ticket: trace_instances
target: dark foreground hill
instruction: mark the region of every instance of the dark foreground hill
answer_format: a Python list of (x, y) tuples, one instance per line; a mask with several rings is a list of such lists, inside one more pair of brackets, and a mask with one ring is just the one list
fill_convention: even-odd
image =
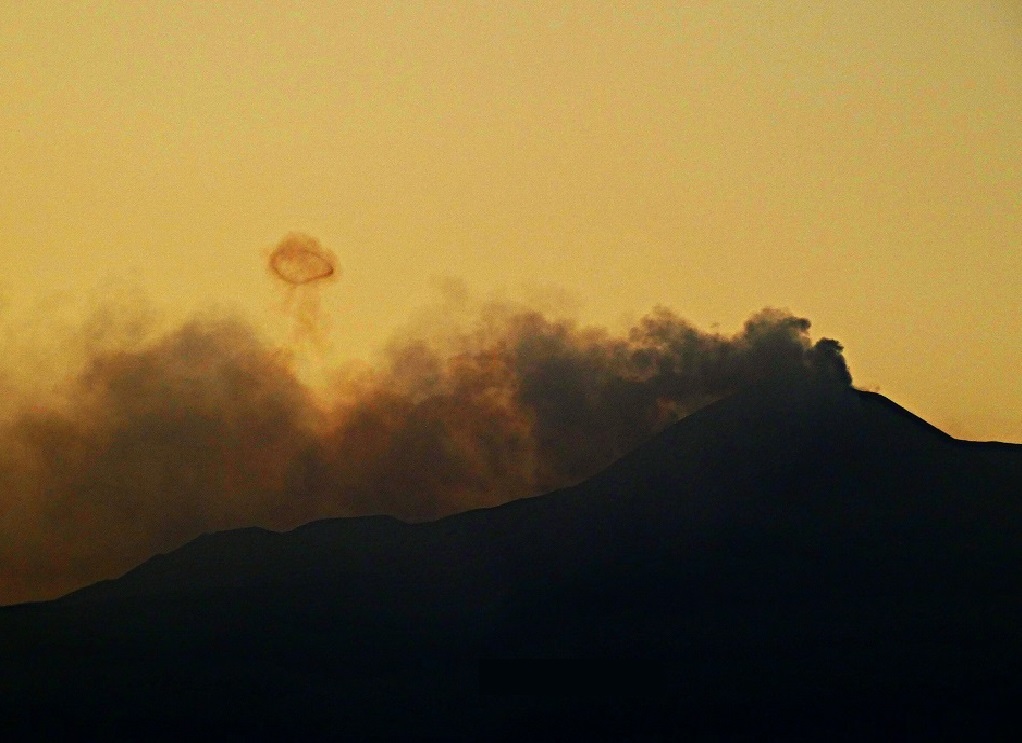
[(762, 385), (698, 411), (581, 486), (414, 526), (384, 516), (320, 521), (286, 533), (247, 529), (205, 536), (169, 554), (157, 556), (118, 580), (100, 583), (53, 602), (0, 609), (0, 731), (23, 737), (179, 738), (190, 734), (509, 739), (577, 733), (627, 740), (739, 737), (987, 736), (1008, 731), (1022, 685), (1022, 446), (956, 441), (879, 395), (828, 384), (787, 382)]

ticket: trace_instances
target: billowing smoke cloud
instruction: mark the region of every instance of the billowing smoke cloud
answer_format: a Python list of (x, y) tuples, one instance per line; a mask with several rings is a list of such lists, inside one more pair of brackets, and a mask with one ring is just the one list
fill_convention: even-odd
[(203, 532), (246, 525), (286, 528), (323, 516), (384, 513), (416, 521), (539, 493), (586, 478), (676, 419), (755, 380), (772, 375), (817, 376), (851, 384), (839, 343), (826, 339), (811, 343), (809, 321), (778, 310), (765, 310), (750, 318), (740, 332), (729, 336), (699, 331), (669, 310), (658, 307), (623, 335), (519, 306), (493, 303), (481, 306), (471, 326), (455, 332), (420, 332), (394, 342), (377, 368), (341, 369), (328, 393), (311, 390), (296, 377), (289, 355), (262, 342), (247, 325), (235, 319), (199, 318), (171, 331), (97, 350), (51, 405), (34, 401), (0, 423), (0, 603), (47, 597), (125, 570), (156, 552), (166, 551)]

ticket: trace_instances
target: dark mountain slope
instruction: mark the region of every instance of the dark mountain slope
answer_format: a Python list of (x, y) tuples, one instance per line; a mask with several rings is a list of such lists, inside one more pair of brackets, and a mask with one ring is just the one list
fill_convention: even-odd
[[(387, 517), (327, 520), (281, 534), (253, 529), (210, 535), (147, 562), (118, 580), (97, 584), (57, 601), (0, 610), (0, 708), (14, 733), (106, 732), (112, 735), (266, 731), (312, 734), (507, 737), (598, 728), (606, 737), (750, 734), (978, 733), (1008, 721), (1008, 705), (1022, 689), (1022, 552), (1020, 546), (1022, 447), (958, 442), (883, 397), (835, 385), (786, 381), (761, 384), (691, 415), (581, 486), (415, 526)], [(483, 666), (479, 658), (591, 658), (603, 664)], [(485, 693), (494, 679), (516, 695)]]

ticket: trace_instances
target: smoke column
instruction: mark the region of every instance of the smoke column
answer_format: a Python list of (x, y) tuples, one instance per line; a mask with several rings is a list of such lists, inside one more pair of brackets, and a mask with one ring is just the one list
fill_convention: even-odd
[(851, 384), (838, 342), (809, 340), (810, 321), (772, 308), (753, 315), (735, 335), (701, 332), (666, 308), (656, 308), (623, 334), (508, 303), (478, 304), (473, 320), (452, 331), (446, 321), (394, 341), (376, 367), (338, 369), (329, 392), (314, 392), (297, 378), (289, 355), (263, 342), (246, 323), (234, 318), (199, 317), (169, 331), (137, 334), (117, 345), (98, 347), (53, 400), (31, 399), (8, 414), (0, 426), (0, 604), (50, 597), (95, 580), (116, 575), (156, 553), (169, 550), (204, 532), (248, 525), (285, 528), (326, 516), (386, 513), (416, 521), (536, 494), (586, 478), (676, 419), (757, 379), (773, 375), (819, 376)]

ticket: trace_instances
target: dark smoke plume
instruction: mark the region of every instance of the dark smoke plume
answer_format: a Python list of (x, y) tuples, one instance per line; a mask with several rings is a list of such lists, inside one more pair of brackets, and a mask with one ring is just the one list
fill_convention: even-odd
[(47, 597), (123, 571), (156, 552), (168, 550), (204, 532), (246, 525), (286, 528), (325, 516), (386, 513), (415, 521), (532, 495), (585, 479), (679, 417), (763, 377), (778, 375), (819, 376), (849, 385), (851, 380), (837, 341), (809, 339), (810, 321), (770, 308), (750, 318), (739, 333), (729, 336), (699, 331), (667, 309), (657, 308), (622, 335), (509, 304), (483, 305), (472, 328), (445, 334), (422, 332), (393, 343), (378, 368), (342, 370), (329, 393), (314, 392), (296, 377), (289, 354), (262, 343), (245, 323), (230, 319), (194, 320), (170, 332), (96, 351), (52, 406), (34, 401), (0, 423), (0, 603)]

